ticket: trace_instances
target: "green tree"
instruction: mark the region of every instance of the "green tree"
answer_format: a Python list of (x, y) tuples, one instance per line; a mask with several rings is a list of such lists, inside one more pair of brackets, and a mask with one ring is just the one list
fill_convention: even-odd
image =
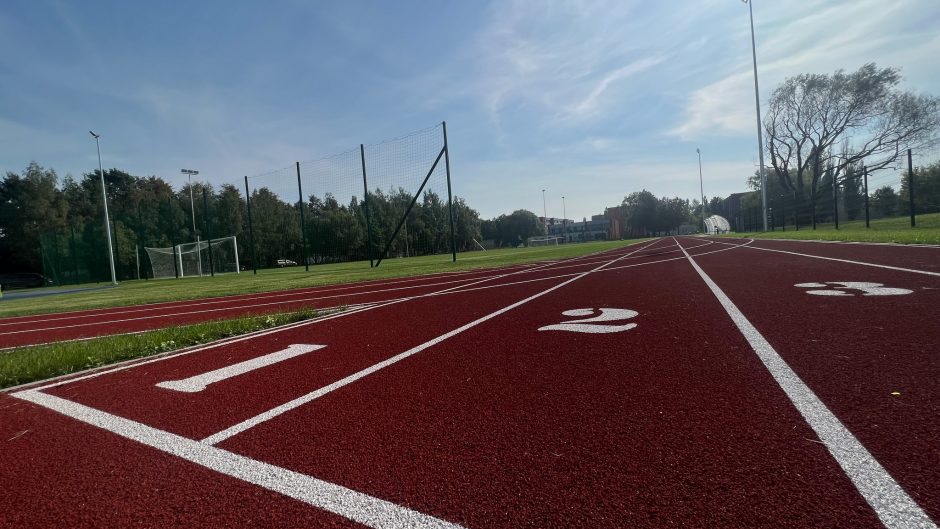
[(624, 213), (627, 231), (631, 237), (639, 237), (646, 236), (648, 233), (656, 228), (656, 216), (658, 204), (658, 199), (651, 193), (645, 189), (641, 191), (632, 193), (624, 198), (622, 205)]
[(872, 211), (876, 217), (888, 217), (896, 214), (898, 203), (898, 195), (891, 186), (886, 185), (875, 190), (870, 197), (870, 206)]
[(67, 224), (67, 219), (69, 203), (57, 188), (58, 178), (54, 170), (44, 168), (35, 162), (31, 162), (21, 175), (9, 171), (0, 184), (0, 270), (5, 272), (42, 271), (42, 264), (40, 252), (40, 234), (47, 231), (63, 229)]
[(800, 198), (808, 182), (813, 214), (817, 213), (817, 198), (828, 198), (819, 188), (825, 173), (831, 173), (828, 179), (842, 182), (848, 168), (864, 163), (873, 171), (895, 165), (905, 148), (916, 148), (930, 144), (935, 141), (940, 123), (940, 98), (898, 89), (901, 78), (899, 70), (892, 68), (879, 68), (874, 64), (865, 64), (857, 72), (847, 73), (840, 69), (831, 75), (804, 74), (789, 78), (774, 90), (764, 122), (769, 160), (778, 182), (786, 191), (797, 191)]

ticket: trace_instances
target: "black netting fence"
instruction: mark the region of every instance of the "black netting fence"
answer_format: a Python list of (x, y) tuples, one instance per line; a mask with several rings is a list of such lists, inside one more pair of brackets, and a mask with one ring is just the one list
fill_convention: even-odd
[[(312, 265), (363, 260), (378, 266), (382, 260), (449, 253), (474, 249), (481, 238), (479, 215), (459, 198), (452, 199), (445, 123), (390, 140), (354, 147), (349, 150), (216, 186), (195, 180), (176, 192), (160, 178), (138, 178), (113, 169), (105, 172), (110, 205), (112, 239), (117, 280), (177, 277), (233, 272), (246, 269)], [(55, 284), (111, 281), (104, 224), (92, 213), (82, 222), (69, 222), (67, 227), (41, 234), (40, 249), (43, 274)], [(88, 196), (93, 199), (96, 186), (89, 175)]]
[(246, 178), (246, 192), (250, 197), (250, 242), (259, 266), (266, 267), (368, 260), (378, 266), (383, 259), (450, 253), (472, 243), (474, 232), (462, 226), (469, 235), (456, 242), (451, 224), (451, 194), (448, 185), (448, 156), (444, 123), (395, 139), (356, 148), (337, 154), (299, 163), (294, 166)]

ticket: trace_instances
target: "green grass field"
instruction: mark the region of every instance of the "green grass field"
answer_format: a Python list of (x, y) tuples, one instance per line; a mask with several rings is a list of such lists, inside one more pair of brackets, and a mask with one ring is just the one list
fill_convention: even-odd
[(154, 355), (221, 339), (284, 325), (316, 317), (316, 311), (295, 312), (236, 318), (168, 328), (141, 333), (18, 348), (0, 353), (0, 388), (4, 388), (106, 365), (126, 360)]
[(303, 266), (275, 269), (259, 270), (256, 276), (250, 271), (213, 277), (198, 277), (175, 279), (125, 281), (115, 288), (33, 298), (0, 300), (0, 317), (53, 312), (204, 298), (237, 294), (262, 292), (436, 273), (495, 267), (542, 260), (573, 257), (606, 250), (640, 242), (641, 241), (606, 241), (533, 248), (517, 248), (459, 253), (456, 263), (451, 262), (451, 255), (439, 255), (385, 260), (379, 268), (370, 268), (367, 261), (312, 266), (307, 273)]
[(778, 226), (775, 232), (734, 233), (727, 236), (769, 239), (785, 239), (896, 243), (909, 244), (940, 244), (940, 213), (917, 215), (916, 227), (911, 228), (909, 217), (899, 217), (871, 220), (871, 228), (866, 228), (864, 220), (841, 223), (837, 231), (832, 224), (817, 224), (816, 231), (804, 225), (797, 232), (791, 224), (784, 232)]

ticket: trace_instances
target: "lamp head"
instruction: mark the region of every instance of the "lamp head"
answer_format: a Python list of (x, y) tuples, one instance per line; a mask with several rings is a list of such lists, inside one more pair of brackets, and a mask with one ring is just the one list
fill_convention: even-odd
[(100, 138), (100, 135), (97, 134), (92, 131), (89, 131), (90, 134), (96, 139)]

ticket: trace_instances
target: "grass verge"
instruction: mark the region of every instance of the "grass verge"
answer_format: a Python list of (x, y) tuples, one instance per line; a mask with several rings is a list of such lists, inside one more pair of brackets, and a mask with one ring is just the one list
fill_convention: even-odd
[(620, 247), (642, 241), (605, 241), (532, 248), (514, 248), (460, 253), (456, 262), (451, 262), (451, 255), (441, 255), (387, 259), (377, 268), (370, 268), (367, 262), (362, 261), (311, 266), (309, 273), (301, 266), (279, 269), (259, 270), (256, 276), (250, 271), (234, 274), (176, 279), (123, 281), (119, 287), (36, 298), (0, 300), (0, 317), (141, 304), (196, 299), (238, 294), (263, 292), (352, 282), (496, 267), (552, 259), (568, 258)]
[(0, 353), (0, 388), (10, 387), (127, 360), (149, 356), (179, 349), (313, 318), (318, 315), (316, 311), (307, 310), (297, 312), (272, 314), (206, 322), (183, 327), (174, 327), (140, 333), (17, 348)]
[(792, 225), (788, 226), (786, 231), (782, 231), (779, 226), (774, 232), (733, 233), (727, 236), (767, 239), (823, 240), (853, 242), (875, 242), (909, 244), (940, 244), (940, 212), (931, 214), (918, 215), (916, 220), (917, 226), (912, 228), (909, 217), (900, 217), (872, 220), (870, 224), (871, 228), (866, 228), (864, 220), (841, 223), (838, 230), (831, 224), (818, 224), (816, 231), (806, 226), (801, 226), (797, 232)]

